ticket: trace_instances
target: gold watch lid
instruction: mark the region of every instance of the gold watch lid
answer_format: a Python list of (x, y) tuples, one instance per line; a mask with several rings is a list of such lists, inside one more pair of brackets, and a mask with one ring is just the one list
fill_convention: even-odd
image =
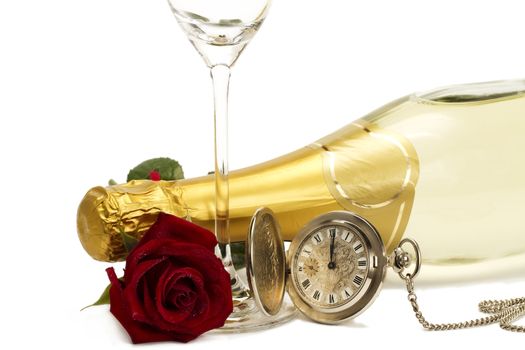
[(263, 313), (269, 316), (275, 315), (279, 312), (284, 298), (285, 288), (286, 258), (284, 244), (279, 225), (272, 211), (267, 208), (259, 208), (252, 217), (249, 228), (246, 244), (246, 270), (248, 282), (254, 298), (258, 306)]

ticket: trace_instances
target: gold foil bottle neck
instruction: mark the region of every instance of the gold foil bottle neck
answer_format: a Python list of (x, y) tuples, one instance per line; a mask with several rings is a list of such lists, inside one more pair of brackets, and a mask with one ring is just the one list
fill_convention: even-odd
[(140, 240), (143, 235), (155, 221), (159, 212), (164, 212), (183, 217), (187, 216), (187, 207), (182, 201), (182, 196), (176, 182), (140, 180), (134, 180), (124, 184), (105, 187), (95, 187), (87, 192), (80, 204), (77, 213), (77, 231), (81, 242), (84, 248), (94, 259), (104, 261), (119, 261), (125, 259), (127, 254), (122, 235), (124, 233)]

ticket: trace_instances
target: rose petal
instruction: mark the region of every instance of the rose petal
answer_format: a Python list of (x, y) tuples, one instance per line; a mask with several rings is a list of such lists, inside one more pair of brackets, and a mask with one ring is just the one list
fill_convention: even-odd
[(183, 310), (178, 314), (178, 318), (175, 324), (170, 323), (165, 320), (162, 316), (159, 309), (157, 309), (156, 302), (150, 296), (149, 288), (145, 283), (144, 288), (144, 293), (148, 293), (148, 297), (144, 297), (144, 306), (149, 318), (154, 325), (164, 331), (170, 332), (179, 330), (176, 324), (183, 321), (191, 314), (191, 310)]
[[(233, 303), (231, 294), (231, 290), (225, 290), (219, 286), (221, 285), (215, 284), (212, 289), (208, 294), (212, 300), (210, 300), (210, 304), (216, 306), (210, 309), (207, 322), (210, 329), (218, 328), (224, 326), (225, 322), (227, 318), (233, 311)], [(229, 275), (228, 277), (228, 283), (229, 281)]]
[(233, 305), (231, 291), (229, 274), (223, 269), (224, 273), (220, 273), (222, 279), (222, 283), (206, 284), (207, 289), (206, 292), (206, 296), (209, 297), (209, 301), (210, 307), (208, 308), (208, 312), (206, 316), (206, 322), (199, 318), (193, 319), (188, 319), (185, 326), (195, 331), (201, 332), (203, 333), (211, 329), (218, 328), (223, 326), (227, 317), (233, 312)]
[[(182, 307), (190, 308), (197, 294), (195, 291), (197, 289), (196, 282), (190, 278), (197, 275), (202, 285), (202, 278), (199, 272), (191, 268), (177, 268), (172, 266), (169, 271), (166, 271), (165, 276), (165, 282), (159, 281), (158, 292), (161, 294), (157, 296), (158, 302), (162, 302), (165, 307), (170, 310)], [(180, 299), (183, 296), (188, 296), (184, 300)], [(181, 302), (185, 305), (177, 305)], [(197, 287), (202, 289), (202, 286)]]
[(175, 308), (190, 308), (193, 303), (194, 303), (196, 294), (194, 291), (195, 286), (192, 281), (187, 278), (177, 278), (179, 279), (172, 278), (168, 284), (167, 284), (163, 293), (164, 303), (165, 301), (166, 308), (170, 309)]
[(187, 243), (191, 243), (199, 245), (213, 252), (217, 243), (217, 241), (213, 233), (203, 228), (188, 221), (169, 214), (160, 212), (156, 221), (145, 234), (135, 248), (139, 247), (153, 240), (161, 239), (165, 238)]
[(182, 243), (174, 240), (164, 239), (158, 239), (149, 242), (138, 248), (133, 256), (128, 256), (128, 260), (126, 266), (126, 270), (133, 270), (137, 264), (141, 261), (140, 259), (146, 257), (153, 259), (161, 257), (169, 259), (179, 266), (190, 266), (201, 272), (210, 271), (209, 276), (205, 276), (207, 282), (215, 282), (219, 278), (216, 272), (221, 266), (223, 270), (222, 263), (215, 255), (198, 245), (187, 243)]
[(172, 309), (179, 309), (192, 310), (195, 303), (196, 297), (196, 293), (189, 287), (182, 284), (184, 283), (180, 281), (175, 288), (170, 290), (167, 294), (164, 300), (166, 308), (169, 310)]
[(110, 267), (106, 269), (106, 272), (110, 281), (111, 285), (121, 293), (122, 291), (122, 286), (121, 282), (116, 275), (115, 271), (113, 267)]
[[(150, 314), (152, 320), (155, 324), (155, 327), (161, 331), (171, 335), (173, 337), (170, 339), (182, 342), (187, 342), (194, 339), (204, 332), (199, 329), (193, 329), (186, 326), (186, 320), (178, 324), (172, 324), (165, 322), (156, 311), (155, 311)], [(153, 305), (152, 300), (149, 298), (145, 300), (145, 307), (149, 310), (154, 310), (155, 306)], [(150, 290), (146, 290), (145, 293), (150, 294)]]
[[(231, 313), (233, 309), (229, 274), (224, 269), (221, 261), (213, 256), (206, 262), (209, 262), (209, 271), (202, 271), (208, 274), (212, 272), (214, 278), (209, 278), (208, 275), (202, 275), (205, 282), (205, 289), (199, 298), (198, 304), (205, 300), (209, 305), (205, 313), (199, 317), (188, 317), (180, 328), (181, 330), (185, 329), (189, 332), (203, 333), (209, 330), (223, 326), (226, 319)], [(211, 284), (209, 280), (216, 280)]]
[(121, 284), (116, 275), (113, 268), (108, 268), (106, 271), (111, 282), (110, 295), (110, 311), (121, 324), (129, 335), (133, 343), (140, 343), (172, 340), (187, 341), (191, 340), (186, 336), (180, 339), (174, 339), (172, 335), (157, 331), (144, 324), (143, 324), (132, 319), (123, 297)]
[[(159, 281), (156, 291), (156, 307), (163, 320), (172, 325), (180, 322), (193, 314), (193, 307), (182, 309), (179, 308), (170, 310), (166, 304), (166, 295), (170, 288), (174, 288), (178, 280), (183, 279), (190, 279), (194, 287), (191, 291), (194, 295), (193, 299), (195, 300), (199, 294), (199, 290), (203, 290), (203, 283), (201, 274), (196, 270), (189, 268), (181, 268), (179, 269), (172, 267), (165, 272)], [(194, 306), (195, 302), (191, 304)]]
[(130, 274), (128, 269), (125, 270), (124, 279), (125, 287), (123, 291), (123, 295), (127, 303), (133, 319), (139, 321), (150, 323), (150, 321), (144, 308), (144, 295), (138, 293), (143, 291), (138, 288), (139, 284), (144, 277), (144, 275), (166, 260), (165, 258), (158, 258), (153, 260), (148, 260), (137, 265), (134, 270), (134, 274)]

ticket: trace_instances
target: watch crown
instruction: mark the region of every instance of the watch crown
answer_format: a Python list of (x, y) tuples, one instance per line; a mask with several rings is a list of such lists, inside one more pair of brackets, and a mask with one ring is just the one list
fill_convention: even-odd
[(410, 265), (412, 261), (412, 259), (409, 253), (403, 250), (399, 247), (393, 251), (393, 252), (389, 258), (389, 264), (393, 269), (396, 273), (398, 273), (402, 271)]

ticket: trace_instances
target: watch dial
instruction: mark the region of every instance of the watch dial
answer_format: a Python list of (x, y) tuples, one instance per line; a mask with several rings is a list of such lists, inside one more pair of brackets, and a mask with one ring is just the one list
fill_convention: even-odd
[(367, 248), (360, 235), (347, 227), (332, 225), (319, 228), (307, 235), (298, 248), (293, 258), (292, 267), (295, 271), (293, 278), (300, 296), (305, 302), (325, 308), (334, 308), (339, 307), (351, 301), (364, 285), (368, 274), (369, 265)]

